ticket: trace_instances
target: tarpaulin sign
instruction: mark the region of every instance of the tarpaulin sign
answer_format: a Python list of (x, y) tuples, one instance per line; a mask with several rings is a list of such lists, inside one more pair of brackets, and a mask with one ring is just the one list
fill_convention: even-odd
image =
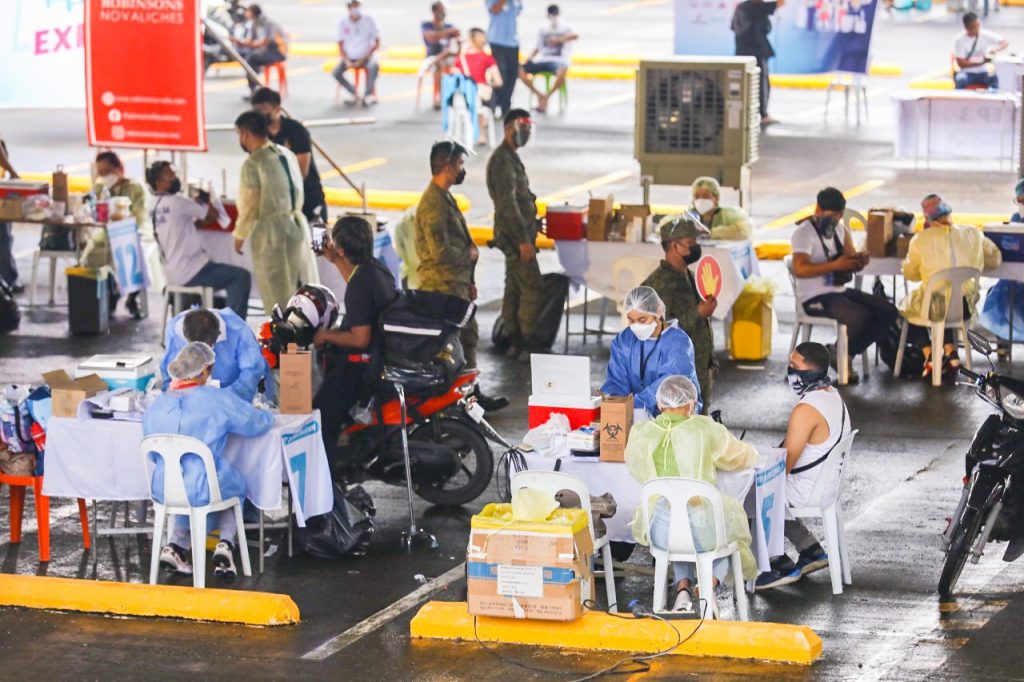
[(85, 0), (85, 45), (86, 105), (89, 143), (94, 146), (104, 146), (206, 151), (199, 0)]

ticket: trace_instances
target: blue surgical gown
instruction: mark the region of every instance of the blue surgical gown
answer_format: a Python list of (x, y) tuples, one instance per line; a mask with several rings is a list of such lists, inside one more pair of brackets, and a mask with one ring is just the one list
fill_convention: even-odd
[[(703, 404), (695, 368), (693, 344), (688, 335), (676, 325), (675, 321), (671, 321), (660, 337), (641, 342), (628, 327), (617, 335), (612, 343), (606, 378), (601, 390), (604, 395), (634, 395), (635, 408), (645, 408), (652, 417), (659, 414), (655, 398), (658, 387), (666, 376), (679, 375), (689, 378), (698, 389), (697, 411), (701, 410)], [(645, 371), (641, 377), (641, 356), (645, 359)]]
[[(1014, 305), (1013, 336), (1015, 341), (1024, 337), (1024, 290), (1018, 288), (1015, 297), (1011, 297), (1012, 290), (1017, 286), (1016, 282), (1009, 280), (1000, 280), (988, 291), (979, 316), (979, 323), (1001, 339), (1010, 339), (1010, 304), (1011, 298), (1015, 298)], [(1014, 214), (1010, 222), (1017, 223), (1024, 222), (1024, 217), (1018, 214)]]
[[(177, 434), (193, 437), (209, 446), (213, 456), (222, 498), (245, 497), (246, 483), (242, 475), (222, 457), (228, 434), (253, 437), (266, 433), (272, 427), (273, 417), (269, 411), (257, 409), (228, 390), (204, 385), (185, 389), (168, 391), (157, 397), (144, 414), (143, 431), (146, 436), (158, 434)], [(183, 460), (183, 472), (187, 495), (192, 506), (203, 506), (210, 502), (210, 494), (205, 468), (198, 456), (186, 456)], [(149, 454), (155, 466), (152, 482), (152, 498), (162, 504), (164, 488), (164, 463), (162, 458)]]
[[(262, 354), (255, 335), (242, 319), (230, 309), (219, 309), (211, 311), (222, 320), (221, 333), (213, 348), (215, 355), (215, 362), (211, 378), (220, 382), (221, 388), (228, 388), (246, 402), (251, 402), (257, 391), (260, 379), (266, 377), (267, 397), (273, 401), (273, 383), (269, 368)], [(163, 389), (167, 391), (170, 381), (167, 366), (188, 342), (183, 333), (183, 320), (188, 310), (171, 319), (166, 329), (167, 348), (160, 367), (163, 378)]]

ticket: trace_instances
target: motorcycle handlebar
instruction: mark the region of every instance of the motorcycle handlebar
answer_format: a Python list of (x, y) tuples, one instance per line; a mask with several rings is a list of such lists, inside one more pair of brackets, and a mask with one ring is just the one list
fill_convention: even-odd
[(976, 373), (969, 369), (965, 367), (961, 366), (959, 369), (959, 373), (964, 376), (971, 380), (972, 382), (976, 383), (982, 378), (980, 374)]

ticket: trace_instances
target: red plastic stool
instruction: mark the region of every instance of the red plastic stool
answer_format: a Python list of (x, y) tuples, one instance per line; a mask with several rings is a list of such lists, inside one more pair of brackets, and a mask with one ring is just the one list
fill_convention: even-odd
[(287, 96), (287, 76), (285, 63), (284, 61), (265, 66), (263, 75), (264, 85), (270, 87), (272, 72), (276, 71), (278, 83), (278, 90), (282, 98)]
[[(7, 484), (10, 489), (10, 542), (17, 545), (21, 540), (26, 488), (33, 487), (37, 521), (40, 562), (48, 562), (50, 558), (49, 498), (42, 493), (44, 476), (13, 476), (0, 473), (0, 484)], [(86, 550), (91, 549), (91, 543), (86, 505), (84, 499), (79, 498), (78, 503), (83, 539), (83, 545)]]

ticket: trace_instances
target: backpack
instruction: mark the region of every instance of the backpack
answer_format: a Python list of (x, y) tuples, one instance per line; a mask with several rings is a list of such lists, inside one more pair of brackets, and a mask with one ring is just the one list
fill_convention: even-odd
[(15, 386), (4, 387), (0, 404), (0, 440), (12, 453), (23, 453), (36, 454), (36, 449), (32, 432), (32, 421), (27, 399), (28, 392)]
[(13, 291), (9, 285), (0, 277), (0, 334), (6, 333), (18, 329), (20, 322), (20, 309), (15, 299)]
[[(923, 371), (925, 363), (925, 357), (923, 349), (930, 346), (930, 341), (928, 333), (924, 328), (911, 325), (909, 328), (901, 371), (902, 377), (920, 377)], [(883, 338), (877, 342), (879, 354), (882, 359), (890, 368), (894, 368), (898, 351), (902, 328), (902, 318), (895, 321), (890, 327)]]

